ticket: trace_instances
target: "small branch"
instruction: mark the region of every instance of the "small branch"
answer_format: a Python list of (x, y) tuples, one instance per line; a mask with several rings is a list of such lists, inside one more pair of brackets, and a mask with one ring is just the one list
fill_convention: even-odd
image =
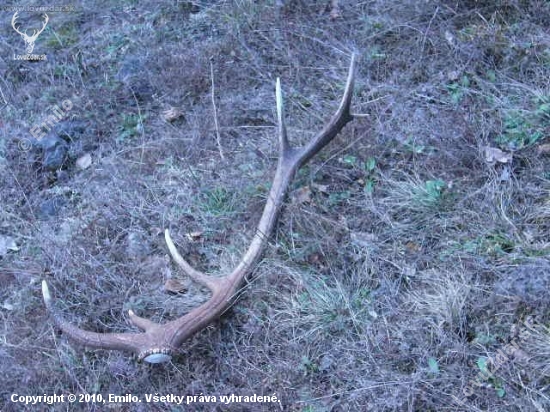
[(218, 120), (217, 114), (217, 110), (215, 102), (215, 91), (214, 74), (212, 60), (211, 58), (210, 62), (211, 84), (211, 97), (213, 109), (214, 119), (215, 125), (216, 139), (221, 159), (225, 161), (225, 158), (222, 147), (221, 143), (221, 139)]

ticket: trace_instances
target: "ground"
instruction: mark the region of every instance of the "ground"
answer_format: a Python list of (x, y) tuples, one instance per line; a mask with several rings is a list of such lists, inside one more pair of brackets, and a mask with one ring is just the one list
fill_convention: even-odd
[[(25, 54), (25, 42), (12, 28), (13, 2), (2, 6), (0, 73), (0, 327), (0, 410), (67, 410), (67, 404), (26, 406), (10, 401), (11, 395), (71, 394), (160, 395), (275, 395), (280, 403), (191, 403), (185, 411), (550, 411), (550, 259), (550, 33), (550, 3), (542, 0), (455, 1), (383, 0), (359, 1), (112, 1), (72, 2), (69, 11), (48, 11), (49, 21), (35, 41), (34, 54), (47, 56), (45, 61), (23, 61), (13, 57)], [(352, 52), (358, 53), (358, 70), (352, 107), (358, 116), (296, 176), (270, 244), (233, 306), (217, 321), (186, 342), (170, 364), (141, 364), (129, 353), (88, 349), (72, 342), (54, 326), (42, 301), (40, 282), (47, 279), (62, 316), (84, 329), (101, 332), (136, 330), (129, 324), (127, 309), (161, 322), (178, 317), (208, 298), (208, 292), (185, 278), (168, 256), (162, 230), (169, 228), (178, 247), (194, 265), (217, 276), (233, 268), (254, 233), (272, 179), (277, 153), (274, 83), (281, 77), (290, 139), (298, 146), (320, 130), (337, 108)], [(137, 404), (118, 401), (107, 406), (84, 402), (73, 410), (156, 411), (184, 410), (167, 401)], [(42, 27), (42, 13), (21, 10), (17, 22), (21, 31)]]

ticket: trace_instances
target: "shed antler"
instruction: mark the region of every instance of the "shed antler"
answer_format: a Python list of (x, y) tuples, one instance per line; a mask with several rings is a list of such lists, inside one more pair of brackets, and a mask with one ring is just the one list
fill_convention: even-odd
[(98, 348), (134, 351), (139, 359), (152, 363), (167, 362), (185, 340), (208, 325), (212, 321), (220, 316), (231, 303), (243, 281), (260, 257), (273, 230), (288, 188), (297, 170), (309, 160), (335, 137), (353, 117), (350, 111), (356, 64), (356, 56), (352, 55), (345, 91), (339, 107), (326, 126), (303, 147), (292, 147), (288, 140), (284, 119), (282, 95), (279, 78), (276, 83), (276, 101), (278, 121), (279, 149), (279, 158), (272, 186), (262, 215), (254, 236), (248, 249), (237, 266), (229, 275), (222, 277), (213, 277), (195, 269), (181, 256), (171, 238), (168, 230), (165, 231), (165, 239), (169, 250), (174, 260), (189, 277), (208, 288), (212, 294), (208, 301), (179, 318), (162, 325), (138, 316), (130, 309), (129, 314), (131, 322), (144, 332), (138, 333), (98, 333), (82, 330), (69, 323), (54, 309), (50, 292), (46, 282), (42, 282), (42, 290), (45, 303), (57, 325), (69, 336), (78, 342), (87, 346)]

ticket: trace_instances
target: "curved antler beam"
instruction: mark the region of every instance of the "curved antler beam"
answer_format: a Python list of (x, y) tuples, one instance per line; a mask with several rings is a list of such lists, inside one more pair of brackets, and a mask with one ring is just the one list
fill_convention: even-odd
[(350, 111), (356, 68), (356, 57), (353, 53), (351, 60), (344, 94), (339, 107), (326, 126), (303, 147), (292, 147), (288, 140), (284, 117), (283, 100), (279, 78), (276, 83), (276, 102), (278, 122), (279, 150), (279, 157), (273, 182), (258, 227), (249, 247), (236, 267), (231, 273), (223, 277), (213, 277), (195, 269), (181, 256), (171, 238), (168, 230), (165, 231), (165, 239), (171, 255), (182, 271), (195, 281), (210, 289), (212, 295), (208, 301), (179, 318), (162, 325), (140, 317), (129, 311), (129, 316), (132, 323), (144, 332), (138, 333), (98, 333), (83, 330), (69, 323), (55, 310), (47, 283), (43, 280), (42, 287), (44, 301), (58, 327), (72, 339), (84, 345), (96, 348), (131, 351), (141, 360), (152, 363), (168, 362), (184, 341), (219, 317), (231, 304), (242, 283), (259, 259), (274, 228), (288, 189), (297, 170), (330, 142), (353, 118)]

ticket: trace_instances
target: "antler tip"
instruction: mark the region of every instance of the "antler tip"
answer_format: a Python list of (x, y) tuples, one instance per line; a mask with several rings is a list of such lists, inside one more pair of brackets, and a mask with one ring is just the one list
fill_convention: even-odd
[(282, 95), (280, 78), (278, 77), (277, 76), (276, 83), (276, 107), (279, 119), (283, 114), (283, 100)]
[(46, 280), (42, 280), (42, 291), (43, 299), (45, 303), (45, 305), (49, 308), (51, 304), (52, 300), (51, 294), (47, 283)]
[(281, 156), (289, 149), (289, 145), (284, 117), (284, 105), (281, 86), (281, 82), (279, 77), (277, 77), (276, 82), (276, 108), (278, 121), (279, 133), (279, 137)]

